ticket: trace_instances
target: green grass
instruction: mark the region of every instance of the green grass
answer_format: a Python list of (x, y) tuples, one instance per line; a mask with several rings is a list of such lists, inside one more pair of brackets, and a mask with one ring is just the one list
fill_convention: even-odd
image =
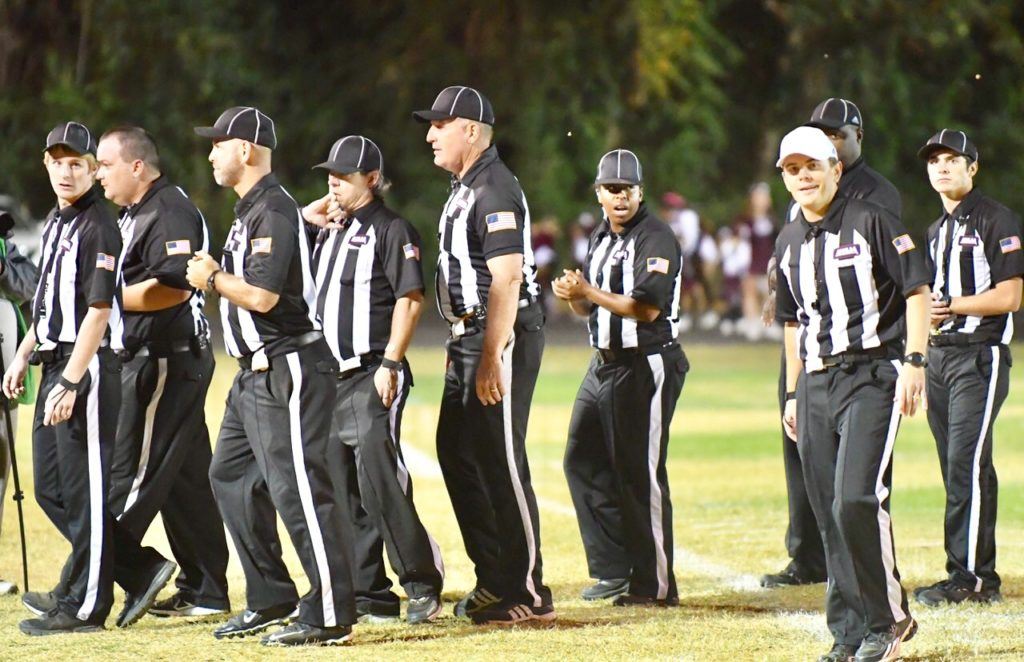
[[(572, 401), (590, 356), (586, 349), (549, 346), (538, 386), (530, 425), (529, 454), (541, 511), (545, 578), (554, 591), (559, 618), (554, 627), (505, 629), (477, 628), (450, 618), (450, 604), (437, 624), (416, 628), (401, 626), (357, 626), (356, 642), (343, 655), (358, 659), (437, 659), (457, 657), (504, 659), (581, 659), (785, 660), (813, 659), (831, 644), (822, 614), (823, 592), (821, 585), (769, 592), (755, 588), (756, 576), (780, 569), (787, 561), (782, 541), (786, 506), (778, 416), (775, 405), (779, 348), (772, 346), (698, 346), (686, 348), (692, 365), (672, 426), (669, 468), (675, 515), (676, 567), (682, 606), (671, 610), (622, 610), (576, 598), (589, 579), (560, 464)], [(1023, 380), (1016, 374), (997, 426), (996, 461), (1000, 475), (999, 558), (1006, 601), (991, 608), (913, 609), (922, 626), (917, 638), (905, 647), (906, 660), (1019, 659), (1024, 655), (1021, 608), (1024, 603), (1024, 430)], [(107, 659), (140, 656), (149, 659), (216, 659), (335, 656), (338, 651), (267, 651), (254, 640), (217, 643), (210, 634), (212, 623), (146, 618), (128, 630), (30, 640), (16, 631), (17, 622), (27, 616), (16, 598), (0, 598), (0, 659)], [(943, 494), (933, 443), (923, 416), (904, 422), (895, 451), (893, 510), (898, 561), (907, 588), (938, 579), (943, 572), (942, 527)], [(444, 486), (432, 465), (412, 462), (418, 507), (441, 547), (447, 567), (445, 598), (453, 601), (472, 586), (473, 579)], [(404, 444), (431, 459), (444, 354), (438, 349), (411, 352), (417, 382), (405, 415)], [(44, 589), (54, 584), (68, 548), (31, 499), (26, 500), (33, 588)], [(14, 507), (8, 504), (0, 550), (0, 571), (10, 579), (21, 573)], [(234, 366), (222, 358), (207, 410), (210, 427), (216, 431)], [(28, 410), (23, 408), (19, 448), (26, 491), (31, 494)], [(244, 606), (244, 583), (237, 563), (229, 568), (233, 606)], [(156, 523), (146, 540), (168, 554), (161, 527)], [(286, 556), (301, 589), (306, 580), (290, 547)]]

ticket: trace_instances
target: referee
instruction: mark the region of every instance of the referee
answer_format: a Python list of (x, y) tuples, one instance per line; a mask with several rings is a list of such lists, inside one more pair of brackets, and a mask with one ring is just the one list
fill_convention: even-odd
[(426, 138), (434, 153), (434, 164), (452, 174), (452, 189), (439, 220), (439, 254), (435, 288), (439, 311), (450, 326), (448, 363), (437, 433), (438, 457), (468, 554), (476, 569), (476, 588), (456, 605), (455, 615), (470, 616), (475, 623), (511, 624), (531, 620), (550, 621), (556, 617), (549, 588), (543, 584), (538, 513), (526, 455), (525, 441), (530, 405), (543, 351), (544, 315), (538, 300), (535, 263), (530, 241), (530, 215), (520, 183), (500, 158), (492, 143), (494, 115), (490, 102), (476, 89), (454, 85), (441, 91), (430, 109), (413, 113), (418, 121), (431, 123)]
[[(245, 636), (288, 621), (296, 611), (297, 621), (263, 638), (264, 645), (339, 644), (350, 639), (355, 613), (345, 519), (331, 484), (326, 461), (338, 366), (323, 335), (316, 313), (308, 240), (298, 207), (271, 172), (271, 151), (277, 143), (273, 120), (254, 107), (231, 107), (210, 127), (196, 127), (195, 132), (214, 141), (209, 157), (217, 184), (233, 188), (240, 199), (235, 208), (236, 218), (227, 236), (220, 266), (202, 250), (188, 263), (187, 278), (192, 287), (218, 292), (227, 352), (241, 364), (231, 388), (210, 472), (213, 491), (243, 567), (247, 584), (247, 609), (213, 632), (217, 638)], [(281, 516), (312, 588), (301, 600), (283, 562), (275, 515)]]
[(141, 539), (159, 511), (175, 558), (182, 568), (177, 580), (178, 593), (150, 610), (157, 615), (199, 616), (226, 613), (229, 607), (226, 576), (228, 556), (223, 524), (215, 505), (208, 477), (211, 453), (204, 408), (214, 366), (202, 292), (194, 291), (185, 279), (186, 265), (194, 250), (208, 250), (208, 232), (203, 216), (189, 198), (161, 173), (157, 147), (151, 136), (142, 128), (125, 126), (106, 131), (98, 143), (99, 178), (108, 199), (122, 207), (120, 223), (124, 249), (122, 260), (124, 342), (121, 410), (111, 478), (110, 506), (114, 517), (115, 579), (129, 594), (117, 624), (122, 627), (132, 624), (148, 610), (176, 567), (150, 547), (141, 547)]
[[(391, 591), (382, 556), (385, 545), (393, 568), (408, 597), (407, 620), (411, 625), (431, 621), (440, 614), (443, 567), (439, 549), (421, 522), (412, 499), (412, 485), (400, 448), (401, 420), (413, 378), (405, 355), (421, 313), (424, 287), (420, 259), (421, 238), (411, 224), (387, 207), (380, 197), (388, 185), (383, 173), (383, 159), (377, 144), (362, 136), (345, 136), (334, 143), (326, 161), (314, 167), (328, 171), (329, 194), (302, 210), (306, 220), (321, 227), (313, 251), (313, 269), (317, 290), (317, 314), (322, 320), (327, 341), (341, 366), (333, 429), (341, 441), (328, 455), (336, 485), (343, 493), (355, 527), (353, 575), (357, 615), (368, 622), (399, 617), (399, 598)], [(345, 215), (339, 224), (328, 224), (328, 209)]]
[(72, 546), (53, 597), (56, 605), (36, 618), (22, 621), (19, 628), (28, 635), (101, 631), (112, 604), (113, 556), (108, 498), (109, 476), (120, 402), (119, 320), (118, 259), (122, 245), (116, 222), (95, 185), (95, 138), (84, 124), (69, 122), (56, 126), (47, 137), (43, 160), (58, 202), (43, 228), (40, 278), (33, 303), (33, 322), (4, 377), (2, 390), (9, 399), (22, 394), (30, 357), (44, 365), (33, 425), (33, 461), (36, 498), (43, 511)]
[(923, 256), (897, 218), (875, 204), (836, 196), (841, 170), (834, 146), (819, 129), (801, 126), (783, 137), (778, 162), (786, 186), (800, 208), (796, 219), (784, 228), (775, 245), (778, 268), (777, 317), (786, 324), (787, 393), (784, 426), (797, 442), (810, 501), (823, 532), (828, 572), (826, 615), (835, 646), (821, 660), (890, 660), (898, 657), (900, 644), (916, 632), (896, 566), (889, 505), (893, 448), (901, 415), (914, 415), (924, 389), (930, 281)]
[(1000, 578), (995, 569), (996, 552), (995, 537), (998, 486), (993, 460), (993, 424), (1007, 395), (1011, 358), (1008, 346), (1013, 336), (1013, 313), (1020, 308), (1024, 267), (1020, 217), (973, 186), (978, 169), (978, 150), (963, 131), (942, 129), (917, 154), (926, 161), (931, 186), (939, 193), (944, 213), (928, 230), (929, 263), (934, 281), (928, 376), (928, 420), (936, 443), (946, 494), (944, 533), (947, 579), (913, 591), (917, 602), (930, 606), (968, 602), (1000, 602)]
[(591, 344), (597, 351), (580, 387), (571, 417), (564, 467), (588, 559), (589, 575), (599, 581), (583, 591), (584, 600), (617, 596), (614, 605), (678, 605), (678, 596), (673, 569), (672, 508), (665, 464), (671, 420), (690, 365), (676, 340), (681, 274), (680, 248), (670, 227), (654, 216), (643, 201), (642, 168), (635, 153), (621, 148), (604, 155), (599, 162), (595, 187), (606, 220), (592, 234), (582, 273), (568, 271), (552, 284), (557, 297), (567, 300), (575, 313), (588, 317)]
[[(878, 205), (897, 217), (901, 217), (901, 197), (895, 186), (865, 162), (862, 152), (864, 132), (864, 117), (858, 106), (853, 102), (842, 98), (830, 98), (818, 103), (806, 125), (821, 129), (833, 143), (843, 167), (836, 196), (868, 201)], [(791, 561), (781, 572), (761, 576), (761, 585), (767, 588), (822, 582), (826, 581), (825, 556), (820, 529), (813, 512), (804, 483), (804, 477), (797, 446), (783, 434), (783, 454), (788, 496), (789, 520), (786, 535), (786, 545)], [(779, 385), (779, 410), (785, 409), (785, 356), (783, 356)], [(799, 205), (792, 201), (785, 218), (790, 222), (799, 211)], [(770, 295), (765, 310), (768, 317), (774, 313), (774, 301)], [(770, 273), (776, 269), (773, 262), (768, 267)]]

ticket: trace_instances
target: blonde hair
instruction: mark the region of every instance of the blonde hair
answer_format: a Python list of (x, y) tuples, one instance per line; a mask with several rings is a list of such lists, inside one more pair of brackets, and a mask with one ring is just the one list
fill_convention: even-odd
[(83, 159), (88, 163), (91, 171), (98, 170), (98, 162), (95, 156), (90, 153), (80, 154), (63, 145), (56, 145), (44, 151), (43, 163), (48, 167), (52, 161), (69, 156)]

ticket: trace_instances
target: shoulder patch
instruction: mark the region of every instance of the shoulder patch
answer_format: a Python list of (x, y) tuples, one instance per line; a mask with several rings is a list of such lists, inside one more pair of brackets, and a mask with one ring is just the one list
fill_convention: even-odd
[(915, 245), (909, 234), (903, 234), (896, 237), (891, 241), (899, 254), (905, 253), (915, 248)]
[(647, 258), (646, 267), (648, 272), (655, 272), (664, 274), (668, 274), (669, 263), (668, 259), (660, 257)]
[(189, 255), (192, 253), (190, 240), (186, 239), (170, 241), (165, 243), (166, 255)]
[(1018, 250), (1022, 248), (1020, 237), (1016, 236), (1011, 236), (1001, 239), (999, 242), (1000, 249), (1003, 254), (1009, 253)]
[(515, 213), (510, 211), (504, 211), (502, 212), (497, 212), (486, 215), (485, 219), (488, 233), (506, 230), (517, 230)]
[(256, 254), (260, 253), (269, 254), (271, 253), (272, 243), (272, 237), (262, 237), (250, 239), (251, 253)]
[(419, 248), (415, 244), (411, 243), (406, 243), (408, 244), (403, 245), (403, 252), (406, 259), (412, 259), (419, 260), (420, 256)]
[(110, 271), (115, 271), (116, 267), (116, 258), (115, 256), (103, 253), (98, 253), (97, 256), (96, 269), (104, 269)]

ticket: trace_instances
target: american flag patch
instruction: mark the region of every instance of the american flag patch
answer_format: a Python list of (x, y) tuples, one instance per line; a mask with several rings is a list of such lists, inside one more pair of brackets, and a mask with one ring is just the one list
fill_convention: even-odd
[(418, 247), (412, 243), (408, 243), (403, 246), (403, 251), (406, 259), (414, 259), (419, 260), (420, 253)]
[(513, 230), (517, 229), (515, 214), (509, 210), (505, 212), (499, 212), (488, 214), (485, 218), (488, 233), (506, 230)]
[(261, 238), (255, 238), (250, 241), (251, 251), (253, 254), (260, 253), (271, 254), (272, 237), (263, 237)]
[(669, 266), (669, 262), (667, 259), (659, 257), (651, 257), (653, 258), (648, 258), (646, 264), (648, 272), (655, 272), (667, 274)]
[(1009, 253), (1021, 249), (1021, 242), (1019, 236), (1012, 236), (1001, 239), (999, 243), (1002, 254)]
[(190, 240), (185, 239), (183, 240), (178, 240), (166, 242), (165, 245), (167, 255), (179, 255), (186, 254), (184, 255), (192, 254)]
[(98, 269), (105, 269), (111, 271), (115, 271), (116, 267), (116, 260), (115, 256), (103, 253), (98, 253), (96, 267)]
[(915, 245), (908, 233), (893, 238), (892, 243), (900, 255), (915, 248)]

